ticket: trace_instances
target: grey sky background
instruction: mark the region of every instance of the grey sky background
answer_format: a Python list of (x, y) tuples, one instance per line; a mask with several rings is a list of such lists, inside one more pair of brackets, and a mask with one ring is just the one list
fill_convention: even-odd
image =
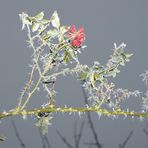
[[(23, 87), (27, 79), (27, 74), (30, 70), (28, 66), (31, 60), (32, 50), (27, 47), (27, 34), (25, 31), (21, 31), (21, 23), (18, 14), (25, 11), (30, 15), (34, 15), (44, 10), (45, 17), (50, 17), (55, 10), (57, 10), (61, 20), (61, 24), (65, 25), (76, 24), (76, 26), (84, 26), (86, 33), (86, 42), (87, 48), (82, 53), (79, 60), (84, 64), (92, 65), (96, 60), (103, 64), (106, 63), (115, 42), (119, 45), (124, 41), (127, 45), (127, 50), (134, 54), (131, 59), (131, 63), (127, 63), (125, 67), (121, 67), (121, 72), (114, 81), (118, 87), (127, 88), (133, 90), (138, 89), (144, 93), (147, 89), (139, 76), (142, 73), (148, 68), (147, 62), (148, 48), (148, 0), (91, 0), (59, 0), (61, 1), (55, 0), (29, 0), (23, 1), (15, 0), (11, 1), (5, 0), (1, 0), (0, 3), (0, 111), (6, 110), (15, 107), (18, 98)], [(147, 118), (144, 122), (134, 119), (135, 120), (121, 118), (114, 120), (103, 117), (99, 120), (96, 114), (93, 114), (93, 118), (100, 142), (104, 144), (104, 148), (118, 148), (119, 143), (122, 143), (131, 130), (135, 130), (133, 135), (126, 148), (148, 148), (148, 140), (143, 131)], [(73, 126), (76, 119), (79, 125), (83, 119), (87, 119), (85, 115), (80, 119), (77, 115), (70, 115), (64, 114), (64, 115), (60, 114), (54, 114), (53, 124), (49, 129), (49, 140), (53, 148), (64, 148), (66, 147), (56, 133), (56, 128), (73, 144)], [(56, 99), (56, 103), (59, 105), (67, 104), (73, 106), (82, 106), (84, 101), (79, 82), (75, 80), (75, 78), (68, 76), (69, 77), (60, 78), (56, 87), (58, 92)], [(21, 136), (25, 143), (27, 148), (38, 148), (42, 147), (40, 138), (37, 127), (32, 124), (36, 122), (31, 118), (25, 121), (20, 118), (15, 118), (16, 124)], [(2, 120), (0, 127), (0, 132), (7, 136), (7, 139), (4, 143), (0, 144), (0, 148), (19, 148), (20, 146), (17, 140), (10, 119)], [(44, 94), (39, 95), (37, 94), (30, 101), (30, 107), (39, 105), (39, 104), (47, 101)], [(126, 103), (131, 108), (137, 110), (141, 107), (140, 101), (141, 98), (137, 99), (133, 98)], [(86, 142), (93, 139), (93, 138), (86, 122), (85, 126), (85, 130), (82, 141)], [(82, 142), (81, 147), (86, 147)]]

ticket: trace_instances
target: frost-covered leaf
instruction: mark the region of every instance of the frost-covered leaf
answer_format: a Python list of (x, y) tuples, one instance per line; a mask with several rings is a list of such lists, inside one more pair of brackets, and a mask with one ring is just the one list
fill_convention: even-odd
[(120, 65), (125, 66), (125, 63), (123, 59), (120, 63)]
[(44, 14), (45, 13), (41, 12), (35, 16), (34, 17), (37, 21), (42, 20), (44, 16)]
[(26, 25), (32, 25), (32, 21), (29, 20), (28, 18), (29, 18), (28, 14), (27, 14), (23, 12), (22, 14), (19, 14), (19, 16), (22, 22), (22, 30), (24, 30)]
[(4, 135), (0, 134), (0, 142), (2, 142), (6, 140), (6, 137)]
[(60, 30), (61, 34), (63, 34), (67, 32), (68, 31), (68, 27), (67, 26), (63, 26), (59, 28), (61, 29)]
[(90, 76), (90, 81), (93, 87), (95, 87), (95, 82), (96, 84), (95, 78), (95, 74), (93, 72)]
[(53, 26), (58, 29), (59, 29), (60, 25), (60, 21), (57, 11), (55, 11), (52, 16), (52, 21), (51, 21)]
[(121, 61), (121, 57), (117, 56), (113, 56), (112, 58), (112, 62), (117, 63), (119, 63)]
[(69, 53), (66, 51), (65, 50), (64, 57), (63, 61), (67, 64), (69, 61)]
[(41, 23), (44, 25), (50, 22), (49, 21), (48, 19), (47, 19), (42, 19)]
[(77, 55), (76, 55), (74, 50), (73, 49), (69, 49), (69, 53), (71, 57), (75, 60), (77, 60)]
[(64, 40), (64, 34), (67, 32), (68, 28), (67, 26), (64, 26), (60, 27), (60, 33), (58, 37), (59, 38), (59, 42), (65, 41)]
[(127, 58), (131, 57), (133, 54), (125, 53), (124, 53)]
[(42, 133), (44, 135), (48, 133), (48, 126), (51, 125), (50, 119), (51, 121), (52, 117), (50, 116), (43, 116), (39, 118), (36, 124), (36, 126), (38, 126)]
[(59, 32), (58, 31), (57, 29), (52, 29), (54, 30), (50, 30), (46, 33), (49, 35), (53, 37), (57, 36)]
[(142, 108), (147, 111), (148, 111), (148, 97), (146, 96), (147, 97), (143, 97), (142, 100), (143, 101), (142, 104)]
[(123, 48), (121, 47), (116, 49), (116, 54), (120, 54), (124, 52)]
[(115, 75), (121, 71), (116, 68), (114, 69), (113, 70), (108, 72), (107, 75), (108, 76), (112, 76), (113, 78), (117, 76)]
[(32, 26), (32, 32), (33, 32), (37, 31), (40, 25), (39, 23), (33, 23)]
[(86, 80), (88, 73), (82, 72), (79, 77), (80, 77), (81, 80)]
[(46, 40), (50, 38), (52, 38), (56, 37), (59, 33), (57, 29), (52, 29), (54, 30), (50, 30), (47, 32), (48, 33), (44, 35), (43, 39)]

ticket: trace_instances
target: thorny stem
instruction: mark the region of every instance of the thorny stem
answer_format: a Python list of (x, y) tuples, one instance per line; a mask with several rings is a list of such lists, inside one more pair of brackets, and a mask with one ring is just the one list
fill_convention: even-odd
[(21, 107), (22, 101), (23, 98), (26, 92), (31, 85), (32, 81), (33, 74), (36, 66), (35, 63), (32, 67), (29, 79), (25, 86), (24, 87), (23, 91), (22, 92), (18, 103), (18, 107)]
[[(27, 24), (28, 34), (29, 42), (34, 51), (34, 53), (38, 53), (37, 52), (39, 53), (35, 55), (38, 57), (34, 58), (34, 60), (35, 62), (33, 66), (32, 65), (32, 69), (31, 72), (30, 77), (25, 87), (24, 88), (23, 93), (21, 95), (18, 105), (19, 109), (21, 106), (21, 105), (24, 95), (30, 86), (31, 86), (33, 75), (34, 72), (36, 67), (37, 67), (39, 73), (41, 76), (41, 71), (39, 66), (38, 61), (40, 54), (39, 50), (41, 49), (43, 45), (42, 45), (36, 49), (35, 48), (33, 42), (33, 38), (32, 40), (30, 29), (28, 25)], [(25, 100), (29, 100), (29, 95), (28, 98)]]
[[(50, 78), (53, 76), (57, 77), (58, 76), (65, 73), (66, 72), (73, 72), (77, 71), (77, 68), (80, 69), (81, 64), (76, 65), (75, 67), (70, 69), (68, 68), (64, 69), (61, 71), (57, 71), (57, 73), (52, 73), (48, 76), (46, 75), (53, 67), (54, 62), (53, 61), (59, 51), (64, 48), (66, 51), (66, 49), (71, 47), (72, 46), (68, 44), (64, 44), (68, 41), (65, 40), (57, 44), (53, 44), (54, 46), (55, 47), (50, 46), (53, 50), (52, 54), (50, 53), (51, 55), (49, 59), (45, 65), (43, 67), (43, 71), (41, 70), (39, 60), (41, 52), (41, 50), (44, 46), (48, 45), (48, 42), (46, 42), (41, 34), (44, 32), (49, 24), (45, 27), (41, 33), (35, 36), (32, 36), (31, 31), (29, 24), (27, 24), (27, 28), (29, 41), (30, 45), (33, 49), (33, 58), (34, 62), (31, 70), (30, 77), (26, 85), (18, 103), (18, 108), (16, 108), (7, 112), (1, 112), (0, 115), (0, 119), (5, 118), (9, 116), (22, 115), (20, 116), (27, 115), (36, 115), (39, 113), (49, 113), (53, 112), (70, 113), (83, 113), (87, 112), (89, 114), (90, 112), (94, 112), (98, 114), (99, 115), (103, 115), (111, 117), (122, 116), (128, 117), (127, 116), (143, 118), (144, 117), (148, 117), (148, 113), (144, 112), (140, 113), (141, 112), (124, 111), (119, 109), (109, 110), (101, 108), (102, 104), (104, 103), (106, 99), (105, 98), (100, 101), (99, 104), (92, 106), (79, 108), (67, 107), (56, 107), (51, 103), (55, 103), (52, 97), (52, 93), (46, 84), (43, 84), (41, 82)], [(41, 83), (49, 95), (50, 100), (49, 101), (49, 105), (44, 108), (38, 108), (30, 110), (25, 110), (25, 108), (27, 104), (32, 96), (36, 91), (38, 88)], [(99, 75), (105, 75), (117, 68), (120, 64), (120, 60), (119, 63), (114, 64), (110, 66), (109, 66), (99, 73)], [(37, 70), (39, 74), (38, 79), (35, 84), (35, 85), (32, 86), (32, 81), (34, 73)], [(40, 39), (41, 43), (37, 48), (34, 41), (34, 40), (37, 36)], [(25, 99), (24, 94), (27, 94), (26, 98)], [(54, 85), (53, 83), (52, 89), (54, 89)], [(27, 92), (27, 91), (29, 91), (28, 95)], [(82, 65), (82, 69), (83, 71), (83, 67)], [(70, 40), (70, 38), (67, 39)], [(24, 98), (24, 103), (23, 101)]]
[[(29, 100), (34, 93), (37, 89), (40, 83), (44, 76), (45, 72), (45, 70), (39, 78), (34, 88), (31, 92), (31, 94), (30, 92), (26, 100), (22, 106), (21, 109), (23, 110), (27, 104)], [(52, 75), (51, 74), (51, 78), (53, 76), (58, 76), (64, 73), (65, 72), (72, 72), (78, 69), (77, 68), (79, 69), (79, 67), (74, 67), (73, 69), (67, 69), (64, 71), (59, 72)], [(45, 90), (46, 89), (48, 93), (51, 93), (47, 86), (45, 86)], [(52, 103), (55, 103), (53, 102), (55, 101), (51, 100)]]
[(41, 81), (42, 78), (41, 75), (37, 82), (34, 88), (31, 92), (32, 93), (29, 93), (27, 98), (23, 105), (22, 104), (21, 109), (24, 109), (29, 100), (34, 93), (37, 89)]
[[(46, 67), (43, 72), (43, 74), (41, 71), (39, 66), (38, 61), (40, 54), (39, 49), (41, 49), (44, 44), (43, 44), (38, 48), (36, 49), (33, 43), (33, 40), (31, 36), (31, 32), (29, 26), (30, 25), (27, 25), (28, 33), (29, 42), (34, 51), (34, 54), (38, 53), (37, 57), (35, 59), (34, 57), (35, 63), (33, 67), (32, 66), (32, 70), (28, 83), (26, 83), (29, 85), (26, 85), (29, 86), (30, 83), (29, 82), (33, 81), (32, 80), (32, 76), (35, 68), (37, 67), (37, 69), (39, 73), (40, 76), (33, 90), (29, 94), (24, 103), (21, 107), (21, 103), (23, 98), (23, 95), (20, 99), (18, 107), (19, 106), (20, 108), (20, 105), (22, 110), (23, 109), (24, 109), (28, 102), (31, 97), (37, 89), (44, 75), (49, 69), (51, 65), (51, 62), (48, 63), (48, 67), (47, 65)], [(47, 86), (46, 89), (48, 93), (50, 92)], [(26, 87), (25, 92), (27, 89), (27, 87)]]
[[(36, 66), (39, 67), (36, 65), (38, 65), (36, 61), (32, 68), (30, 75), (30, 77), (25, 87), (24, 88), (23, 94), (22, 92), (18, 105), (20, 107), (21, 107), (22, 101), (23, 98), (27, 90), (31, 87), (33, 75), (35, 70)], [(38, 61), (39, 55), (38, 53), (37, 59)], [(38, 70), (40, 75), (41, 72)], [(38, 69), (40, 68), (36, 68)], [(27, 99), (28, 99), (28, 98), (27, 97)]]
[[(35, 64), (32, 68), (32, 70), (29, 80), (27, 84), (28, 87), (30, 86), (30, 82), (32, 82), (32, 78), (35, 67), (36, 69), (36, 66), (40, 76), (36, 84), (33, 89), (28, 95), (28, 96), (22, 106), (21, 105), (23, 97), (23, 96), (21, 97), (19, 102), (18, 105), (18, 109), (19, 109), (23, 110), (26, 106), (29, 101), (29, 100), (34, 93), (37, 89), (42, 79), (44, 79), (45, 76), (44, 76), (49, 70), (52, 66), (52, 60), (49, 61), (45, 67), (43, 72), (41, 72), (38, 62), (38, 61), (40, 54), (39, 49), (41, 49), (44, 44), (43, 44), (36, 49), (33, 43), (33, 38), (32, 40), (31, 32), (29, 26), (30, 25), (27, 25), (28, 33), (29, 42), (34, 51), (34, 53), (35, 55), (38, 51), (38, 54), (36, 58), (34, 58), (35, 62)], [(55, 46), (56, 52), (54, 53), (53, 58), (54, 56), (55, 55), (56, 55), (57, 52), (65, 46), (63, 43), (64, 42), (60, 43), (56, 48)], [(51, 103), (54, 103), (54, 101), (52, 97), (52, 95), (48, 87), (46, 86), (48, 85), (44, 85), (45, 89), (51, 97)], [(63, 73), (63, 71), (58, 73), (55, 75), (59, 75)], [(24, 90), (24, 94), (26, 92), (28, 88), (27, 89), (27, 86)]]
[[(24, 90), (21, 96), (18, 104), (18, 108), (24, 109), (29, 100), (32, 95), (36, 90), (38, 86), (39, 85), (41, 80), (44, 79), (44, 76), (50, 68), (51, 66), (52, 68), (52, 60), (48, 61), (46, 66), (45, 67), (43, 72), (42, 73), (38, 62), (38, 61), (40, 54), (40, 52), (39, 52), (41, 48), (45, 45), (44, 40), (41, 38), (40, 38), (43, 43), (41, 44), (42, 45), (36, 48), (34, 45), (33, 38), (31, 35), (31, 31), (29, 25), (27, 25), (27, 29), (28, 33), (29, 43), (33, 49), (34, 51), (33, 57), (34, 56), (36, 55), (36, 58), (34, 58), (35, 63), (32, 68), (29, 80), (24, 88)], [(21, 106), (22, 100), (24, 96), (25, 93), (30, 86), (31, 85), (33, 74), (36, 67), (38, 71), (40, 76), (37, 83), (36, 84), (34, 88), (31, 93), (30, 92), (27, 98), (26, 98), (25, 102), (22, 106), (21, 108)], [(57, 53), (57, 52), (65, 46), (66, 45), (62, 43), (66, 42), (64, 41), (62, 42), (55, 47), (56, 51), (53, 55), (53, 58)], [(49, 88), (45, 85), (44, 84), (45, 89), (51, 97), (51, 93), (48, 92), (50, 92)], [(51, 102), (54, 102), (52, 99)]]
[(30, 110), (22, 110), (18, 111), (14, 110), (11, 110), (7, 112), (1, 112), (0, 115), (0, 119), (5, 118), (10, 116), (21, 115), (35, 115), (39, 113), (52, 113), (50, 112), (55, 113), (53, 112), (58, 113), (58, 112), (62, 113), (81, 113), (90, 112), (94, 112), (101, 115), (110, 116), (119, 116), (117, 115), (128, 117), (128, 116), (131, 117), (135, 117), (144, 118), (148, 117), (148, 113), (133, 112), (127, 111), (118, 110), (110, 111), (109, 110), (96, 107), (84, 107), (80, 108), (64, 107), (50, 107), (46, 108), (38, 108)]
[[(87, 116), (90, 127), (95, 140), (96, 144), (97, 147), (99, 148), (103, 147), (102, 146), (99, 141), (98, 136), (95, 129), (94, 124), (93, 124), (90, 112), (87, 112)], [(86, 93), (83, 87), (80, 88), (82, 88), (82, 92), (84, 97), (85, 104), (89, 104), (88, 103), (87, 97), (88, 98)], [(98, 108), (100, 108), (103, 102), (102, 100), (101, 103), (99, 103)], [(103, 100), (105, 99), (101, 99)], [(81, 82), (82, 84), (82, 81)]]

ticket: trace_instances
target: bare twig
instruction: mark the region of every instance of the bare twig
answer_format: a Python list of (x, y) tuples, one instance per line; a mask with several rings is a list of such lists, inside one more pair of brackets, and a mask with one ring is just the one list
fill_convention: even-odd
[[(46, 146), (47, 146), (47, 148), (52, 148), (50, 142), (49, 141), (46, 134), (44, 135), (42, 134), (42, 132), (41, 132), (40, 128), (38, 128), (39, 129), (39, 133), (42, 141), (43, 148), (46, 148)], [(46, 145), (47, 144), (47, 145)]]
[(49, 142), (48, 137), (47, 139), (47, 135), (44, 135), (44, 138), (46, 142), (48, 148), (52, 148), (50, 143)]
[(148, 123), (146, 123), (146, 127), (148, 128)]
[(45, 140), (42, 133), (41, 132), (39, 128), (39, 132), (42, 142), (42, 144), (43, 148), (46, 148)]
[(16, 136), (22, 148), (26, 148), (26, 147), (23, 141), (20, 136), (16, 126), (14, 120), (11, 120), (12, 125)]
[[(98, 148), (102, 148), (102, 146), (99, 141), (98, 136), (95, 129), (94, 124), (93, 124), (90, 112), (87, 112), (88, 124), (89, 122), (90, 128), (94, 137), (95, 143), (96, 141), (96, 145)], [(82, 86), (82, 85), (81, 86), (82, 90), (85, 102), (85, 104), (88, 104), (87, 95), (83, 87)], [(83, 82), (81, 80), (81, 85)]]
[(133, 129), (132, 132), (131, 130), (129, 134), (123, 143), (121, 144), (119, 144), (119, 148), (125, 148), (126, 145), (130, 139), (133, 134)]
[(90, 142), (86, 142), (83, 144), (88, 145), (91, 147), (92, 146), (96, 146), (96, 143)]
[(147, 137), (148, 137), (148, 132), (144, 127), (144, 130), (143, 130)]
[(79, 148), (79, 144), (82, 136), (82, 134), (84, 127), (84, 120), (81, 124), (79, 134), (77, 134), (77, 130), (76, 127), (77, 129), (76, 123), (75, 121), (74, 130), (74, 134), (75, 144), (75, 148)]
[(74, 129), (73, 133), (74, 131), (74, 135), (75, 147), (77, 144), (76, 145), (77, 141), (77, 122), (75, 121), (74, 125)]
[(57, 133), (61, 139), (66, 145), (68, 148), (73, 148), (73, 146), (68, 142), (66, 138), (62, 136), (60, 132), (57, 130)]

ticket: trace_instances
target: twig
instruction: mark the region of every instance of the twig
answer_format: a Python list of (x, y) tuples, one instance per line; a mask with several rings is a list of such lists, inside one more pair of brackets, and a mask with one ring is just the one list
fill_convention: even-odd
[(119, 148), (125, 148), (126, 145), (130, 139), (133, 134), (133, 129), (132, 132), (131, 130), (129, 134), (123, 143), (121, 144), (119, 144)]
[(50, 107), (50, 106), (46, 108), (37, 108), (30, 110), (19, 110), (13, 109), (6, 112), (7, 111), (3, 112), (0, 112), (0, 119), (7, 118), (7, 117), (21, 115), (21, 116), (26, 115), (26, 116), (29, 115), (35, 115), (39, 113), (49, 113), (53, 112), (57, 113), (55, 112), (65, 113), (69, 112), (70, 113), (83, 113), (94, 112), (99, 113), (106, 116), (113, 116), (113, 115), (134, 117), (144, 118), (148, 117), (148, 113), (132, 112), (128, 111), (116, 110), (112, 111), (105, 109), (99, 108), (92, 106), (94, 107), (78, 107), (80, 108), (76, 107), (77, 108), (71, 107)]
[(42, 144), (43, 148), (46, 148), (45, 140), (39, 128), (39, 132), (42, 142)]
[(26, 147), (23, 141), (20, 136), (16, 126), (14, 120), (11, 120), (12, 125), (16, 136), (22, 148), (26, 148)]
[[(91, 130), (95, 140), (96, 144), (97, 147), (99, 148), (103, 147), (102, 146), (99, 141), (98, 136), (95, 129), (94, 125), (92, 121), (90, 112), (87, 112), (88, 124), (89, 122), (90, 128)], [(87, 95), (83, 87), (81, 86), (84, 98), (85, 102), (85, 104), (88, 104), (87, 97)], [(82, 85), (82, 80), (81, 83)]]
[(144, 130), (143, 130), (147, 137), (148, 137), (148, 132), (144, 127)]
[(43, 43), (41, 46), (37, 47), (37, 50), (35, 47), (33, 42), (33, 38), (32, 38), (30, 29), (28, 25), (27, 26), (28, 32), (28, 36), (30, 44), (34, 51), (35, 54), (36, 52), (36, 59), (34, 54), (34, 60), (35, 62), (32, 67), (29, 79), (24, 88), (21, 94), (20, 99), (18, 105), (18, 107), (21, 107), (21, 104), (24, 96), (26, 92), (29, 88), (30, 87), (31, 87), (34, 72), (36, 69), (37, 68), (40, 76), (41, 74), (41, 72), (38, 62), (40, 55), (40, 50), (44, 45)]
[(42, 141), (43, 148), (46, 148), (46, 144), (47, 144), (47, 148), (52, 148), (47, 137), (47, 135), (43, 135), (40, 129), (41, 128), (37, 128), (39, 129), (40, 136)]
[(146, 127), (148, 128), (148, 123), (146, 123)]
[(74, 134), (75, 144), (75, 148), (79, 148), (79, 144), (82, 136), (82, 134), (84, 127), (84, 120), (81, 124), (79, 134), (77, 134), (77, 130), (76, 127), (77, 127), (75, 122), (74, 129)]
[(77, 143), (76, 145), (77, 141), (77, 122), (75, 120), (74, 127), (74, 136), (75, 146), (76, 148)]
[(72, 148), (74, 147), (70, 144), (69, 143), (66, 138), (62, 136), (58, 130), (57, 129), (57, 133), (61, 139), (67, 146), (68, 148)]
[(92, 142), (86, 142), (83, 144), (91, 146), (96, 146), (96, 143)]
[(47, 144), (48, 148), (52, 148), (47, 137), (47, 135), (44, 135), (44, 138)]

